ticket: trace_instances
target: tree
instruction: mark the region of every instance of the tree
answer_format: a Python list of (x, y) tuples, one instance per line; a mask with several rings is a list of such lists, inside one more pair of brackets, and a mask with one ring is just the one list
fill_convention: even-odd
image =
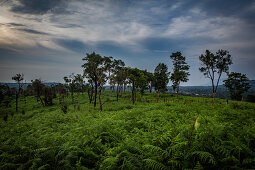
[(137, 82), (137, 87), (139, 88), (141, 96), (142, 95), (143, 95), (145, 91), (146, 90), (150, 87), (148, 87), (149, 85), (149, 81), (150, 83), (149, 78), (149, 72), (148, 74), (147, 70), (140, 70), (139, 77), (139, 78)]
[(98, 86), (98, 77), (100, 73), (98, 69), (103, 62), (103, 58), (99, 55), (94, 52), (90, 54), (87, 53), (86, 56), (82, 60), (86, 62), (81, 66), (84, 68), (84, 76), (86, 77), (93, 82), (94, 86), (95, 86), (94, 91), (95, 91), (94, 100), (94, 107), (96, 107), (97, 94)]
[(17, 84), (18, 82), (18, 90), (16, 90), (16, 112), (18, 112), (18, 100), (22, 85), (22, 81), (24, 80), (24, 75), (22, 74), (16, 74), (16, 75), (12, 77), (12, 80), (16, 81)]
[(76, 89), (78, 93), (80, 92), (84, 92), (85, 83), (84, 78), (81, 74), (77, 74), (74, 76), (74, 80), (76, 85)]
[(250, 87), (250, 86), (248, 82), (249, 79), (247, 78), (245, 74), (238, 73), (234, 72), (230, 72), (232, 73), (228, 74), (228, 79), (226, 80), (224, 80), (225, 85), (228, 89), (229, 90), (231, 99), (236, 100), (240, 100), (242, 99), (242, 95), (243, 93), (248, 91)]
[(44, 86), (42, 90), (42, 92), (44, 99), (43, 97), (44, 105), (45, 106), (49, 106), (53, 105), (53, 99), (56, 95), (55, 96), (55, 92), (53, 88), (53, 87)]
[(74, 103), (74, 92), (76, 84), (76, 76), (73, 72), (72, 74), (67, 77), (66, 75), (64, 78), (63, 78), (65, 82), (67, 85), (67, 87), (69, 87), (71, 93), (72, 103)]
[(155, 81), (154, 83), (155, 89), (158, 93), (158, 96), (160, 92), (165, 93), (163, 92), (167, 91), (167, 85), (169, 81), (169, 77), (168, 79), (170, 73), (168, 71), (168, 66), (163, 63), (159, 63), (157, 67), (155, 68), (154, 73), (154, 81)]
[(129, 77), (127, 77), (130, 82), (131, 82), (132, 86), (132, 103), (135, 104), (136, 88), (136, 84), (139, 78), (140, 74), (139, 75), (140, 70), (136, 68), (127, 68), (128, 76)]
[[(199, 57), (199, 59), (202, 63), (202, 67), (199, 68), (199, 69), (205, 76), (206, 77), (211, 79), (212, 87), (213, 100), (215, 101), (215, 97), (217, 90), (217, 86), (218, 88), (219, 81), (222, 75), (223, 72), (228, 73), (229, 67), (232, 63), (232, 59), (231, 56), (228, 51), (224, 50), (218, 50), (215, 55), (208, 50), (206, 50), (205, 53), (205, 55), (201, 54)], [(216, 79), (217, 81), (215, 85), (215, 83)], [(218, 74), (218, 78), (217, 76)]]
[(179, 91), (179, 87), (181, 82), (187, 82), (189, 80), (188, 77), (190, 75), (188, 71), (189, 70), (189, 66), (185, 61), (186, 58), (183, 56), (182, 56), (181, 52), (174, 52), (176, 53), (172, 53), (172, 56), (171, 54), (170, 59), (172, 59), (173, 65), (173, 71), (170, 77), (171, 82), (172, 80), (173, 85), (172, 85), (174, 90), (177, 92), (177, 97), (179, 102), (179, 96), (178, 98)]
[(106, 82), (107, 80), (106, 69), (105, 65), (101, 65), (100, 69), (99, 67), (98, 69), (98, 73), (99, 71), (98, 76), (98, 84), (99, 90), (98, 94), (100, 107), (100, 111), (104, 110), (103, 109), (103, 104), (105, 103), (102, 103), (101, 94), (103, 86)]
[(117, 102), (119, 97), (120, 86), (123, 85), (126, 78), (125, 75), (125, 68), (124, 70), (125, 63), (121, 60), (115, 60), (114, 58), (113, 65), (113, 78), (112, 80), (117, 83)]
[(111, 75), (113, 68), (113, 63), (112, 58), (114, 57), (110, 56), (108, 57), (104, 56), (103, 61), (104, 59), (105, 67), (106, 71), (107, 69), (108, 75), (107, 79), (109, 79), (109, 83), (111, 86)]
[(36, 96), (37, 102), (40, 100), (41, 103), (44, 107), (44, 103), (42, 99), (41, 98), (42, 93), (44, 85), (40, 79), (34, 79), (36, 80), (31, 80), (32, 84), (32, 87), (33, 91)]
[(154, 85), (153, 86), (154, 82), (154, 74), (149, 72), (146, 72), (146, 76), (148, 77), (149, 86), (149, 90), (151, 94), (152, 93), (152, 89)]
[(61, 103), (64, 102), (64, 98), (66, 97), (68, 93), (66, 88), (63, 84), (59, 83), (55, 86), (57, 93), (58, 91), (59, 97), (59, 104), (63, 104)]

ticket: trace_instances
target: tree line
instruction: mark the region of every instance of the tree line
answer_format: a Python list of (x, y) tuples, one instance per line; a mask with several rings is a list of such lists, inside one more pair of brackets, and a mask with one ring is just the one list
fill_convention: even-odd
[[(73, 104), (74, 102), (74, 93), (88, 93), (89, 102), (95, 106), (96, 108), (98, 100), (101, 112), (103, 110), (103, 106), (109, 99), (102, 101), (102, 91), (104, 90), (104, 86), (107, 82), (110, 86), (111, 95), (114, 90), (116, 93), (116, 101), (118, 101), (123, 92), (125, 93), (127, 86), (131, 86), (132, 103), (135, 104), (137, 91), (139, 92), (142, 96), (147, 89), (151, 94), (154, 89), (157, 93), (159, 98), (160, 93), (166, 93), (169, 80), (172, 81), (172, 86), (177, 95), (178, 100), (179, 102), (179, 92), (180, 82), (188, 82), (190, 74), (189, 71), (190, 66), (186, 62), (186, 57), (184, 57), (180, 51), (178, 51), (171, 54), (170, 56), (173, 66), (172, 72), (169, 72), (167, 65), (163, 63), (159, 63), (154, 70), (154, 73), (136, 68), (126, 67), (124, 61), (115, 59), (111, 56), (107, 57), (107, 56), (102, 57), (101, 55), (94, 52), (85, 54), (87, 55), (81, 60), (85, 63), (81, 66), (83, 70), (83, 75), (79, 74), (72, 74), (63, 78), (65, 82), (64, 84), (59, 83), (50, 87), (43, 84), (43, 82), (39, 79), (31, 80), (32, 84), (28, 86), (25, 91), (22, 87), (24, 76), (23, 74), (17, 74), (11, 78), (18, 84), (18, 88), (14, 89), (1, 85), (0, 96), (0, 102), (4, 101), (7, 107), (10, 102), (8, 97), (15, 95), (16, 107), (16, 111), (18, 111), (18, 100), (21, 93), (23, 94), (24, 99), (29, 95), (35, 95), (38, 102), (39, 102), (44, 106), (48, 106), (53, 104), (52, 100), (58, 96), (59, 102), (63, 105), (62, 109), (65, 113), (66, 107), (65, 99), (70, 93)], [(200, 54), (199, 59), (202, 65), (199, 69), (205, 76), (211, 80), (213, 102), (215, 101), (215, 97), (221, 76), (225, 73), (228, 75), (228, 79), (224, 80), (224, 84), (229, 90), (231, 98), (235, 100), (241, 100), (243, 92), (247, 92), (250, 87), (248, 83), (247, 84), (248, 79), (245, 74), (237, 73), (235, 72), (229, 73), (229, 66), (233, 64), (231, 56), (227, 50), (218, 50), (215, 54), (206, 49), (205, 54)]]

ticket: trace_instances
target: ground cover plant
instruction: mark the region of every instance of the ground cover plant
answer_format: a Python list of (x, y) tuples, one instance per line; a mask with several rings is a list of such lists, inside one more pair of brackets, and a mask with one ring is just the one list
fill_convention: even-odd
[(250, 169), (255, 168), (255, 104), (230, 100), (227, 105), (225, 100), (219, 98), (213, 103), (211, 98), (206, 98), (179, 96), (179, 103), (175, 95), (161, 94), (159, 99), (156, 93), (146, 93), (141, 96), (137, 94), (136, 103), (132, 104), (132, 92), (125, 92), (117, 101), (115, 92), (102, 92), (102, 100), (107, 101), (104, 105), (104, 110), (100, 111), (99, 106), (95, 108), (90, 103), (87, 94), (75, 93), (73, 103), (71, 95), (66, 98), (64, 104), (59, 102), (58, 98), (54, 98), (52, 106), (44, 106), (33, 96), (28, 96), (25, 103), (24, 98), (19, 97), (19, 112), (15, 113), (15, 97), (10, 103), (10, 108), (1, 103), (0, 138), (0, 169), (127, 169), (236, 169), (245, 168)]

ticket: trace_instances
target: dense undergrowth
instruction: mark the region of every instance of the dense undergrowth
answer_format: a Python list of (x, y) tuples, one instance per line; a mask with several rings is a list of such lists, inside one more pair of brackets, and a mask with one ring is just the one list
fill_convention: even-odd
[[(15, 107), (14, 100), (10, 109), (1, 104), (0, 137), (0, 169), (116, 169), (236, 169), (245, 168), (250, 169), (255, 168), (255, 105), (251, 103), (245, 103), (230, 101), (228, 106), (224, 100), (217, 99), (215, 104), (209, 99), (186, 97), (181, 96), (180, 102), (177, 103), (175, 96), (165, 95), (170, 101), (164, 103), (163, 98), (158, 102), (137, 102), (134, 106), (129, 99), (123, 97), (117, 102), (114, 97), (104, 104), (102, 113), (90, 104), (86, 95), (75, 94), (76, 103), (72, 105), (69, 97), (67, 113), (64, 114), (56, 99), (53, 106), (43, 107), (31, 96), (27, 98), (27, 105), (21, 97), (19, 113), (14, 113)], [(152, 99), (153, 95), (145, 94), (144, 98)], [(2, 120), (8, 112), (7, 121)], [(25, 113), (21, 114), (23, 109)]]

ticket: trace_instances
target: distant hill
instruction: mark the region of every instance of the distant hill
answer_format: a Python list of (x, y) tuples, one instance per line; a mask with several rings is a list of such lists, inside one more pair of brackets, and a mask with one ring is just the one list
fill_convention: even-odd
[[(7, 84), (10, 88), (18, 88), (18, 83), (6, 83), (0, 82), (1, 85)], [(49, 86), (58, 84), (59, 83), (53, 82), (43, 82), (44, 85)], [(25, 90), (28, 85), (32, 85), (32, 83), (23, 83), (22, 86), (23, 90), (24, 88)]]

